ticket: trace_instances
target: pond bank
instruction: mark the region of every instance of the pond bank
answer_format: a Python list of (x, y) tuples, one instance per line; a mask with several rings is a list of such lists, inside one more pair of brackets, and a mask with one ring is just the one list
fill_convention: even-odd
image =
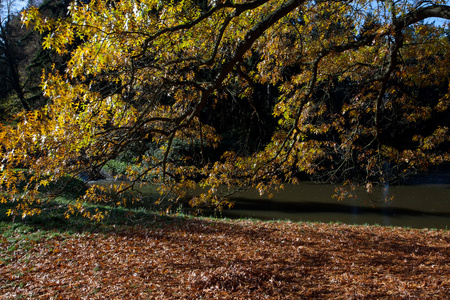
[[(337, 185), (303, 182), (299, 185), (286, 184), (284, 189), (274, 194), (274, 197), (270, 198), (266, 195), (262, 197), (254, 190), (248, 190), (232, 197), (231, 200), (235, 203), (232, 209), (220, 212), (204, 210), (203, 215), (208, 216), (221, 216), (229, 218), (254, 218), (264, 220), (285, 219), (293, 221), (332, 222), (340, 222), (350, 224), (365, 224), (419, 228), (432, 228), (445, 229), (450, 228), (450, 184), (397, 185), (393, 186), (374, 187), (373, 193), (369, 195), (363, 190), (356, 191), (357, 199), (349, 198), (339, 201), (334, 196)], [(154, 186), (146, 185), (140, 189), (150, 202), (158, 199), (159, 195)], [(110, 180), (96, 183), (105, 186), (110, 185)], [(193, 211), (186, 206), (181, 211), (188, 212)], [(387, 198), (393, 197), (391, 201), (383, 201)], [(198, 194), (200, 191), (193, 191), (192, 195)]]

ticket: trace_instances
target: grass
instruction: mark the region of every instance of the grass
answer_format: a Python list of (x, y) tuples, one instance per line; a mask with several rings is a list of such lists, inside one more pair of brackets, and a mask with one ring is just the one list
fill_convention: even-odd
[[(213, 220), (238, 221), (251, 221), (258, 224), (261, 220), (249, 217), (239, 218), (232, 218), (222, 217), (221, 212), (214, 211), (212, 215), (205, 217), (191, 215), (189, 208), (185, 209), (182, 204), (175, 206), (170, 211), (169, 206), (172, 203), (165, 203), (157, 205), (153, 204), (155, 199), (150, 196), (139, 202), (130, 204), (126, 207), (120, 206), (112, 206), (96, 204), (91, 204), (87, 207), (92, 211), (96, 209), (107, 212), (106, 217), (103, 221), (99, 222), (89, 220), (80, 216), (73, 216), (68, 219), (64, 217), (65, 208), (64, 207), (67, 203), (72, 202), (85, 190), (81, 181), (70, 182), (65, 192), (58, 197), (44, 204), (42, 214), (26, 218), (18, 222), (13, 222), (14, 219), (6, 215), (7, 210), (14, 205), (10, 203), (0, 205), (0, 222), (2, 231), (4, 236), (20, 235), (22, 233), (26, 235), (31, 232), (38, 230), (49, 231), (55, 231), (71, 234), (82, 232), (95, 232), (102, 231), (107, 232), (119, 226), (130, 226), (146, 224), (155, 224), (155, 220), (159, 220), (158, 224), (171, 221), (177, 218), (193, 218)], [(291, 222), (290, 220), (282, 219), (264, 220), (268, 223)], [(374, 226), (391, 227), (377, 224), (364, 224), (359, 226)], [(340, 221), (328, 223), (331, 225), (342, 225)], [(316, 222), (305, 221), (298, 223), (315, 224)], [(426, 230), (438, 230), (433, 227)]]

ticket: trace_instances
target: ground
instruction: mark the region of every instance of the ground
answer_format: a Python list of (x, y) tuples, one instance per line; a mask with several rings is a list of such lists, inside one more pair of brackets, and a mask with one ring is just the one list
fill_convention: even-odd
[(427, 230), (336, 224), (277, 222), (266, 222), (251, 220), (228, 220), (180, 217), (159, 217), (155, 215), (153, 220), (117, 225), (96, 223), (87, 229), (70, 230), (35, 226), (24, 227), (15, 223), (2, 223), (6, 233), (0, 238), (0, 299), (315, 299), (320, 298), (347, 299), (444, 299), (450, 295), (450, 233), (446, 230)]

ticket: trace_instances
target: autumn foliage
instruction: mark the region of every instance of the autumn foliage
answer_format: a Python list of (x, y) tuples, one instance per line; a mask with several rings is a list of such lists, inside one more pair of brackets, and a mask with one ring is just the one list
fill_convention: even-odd
[[(63, 185), (69, 178), (94, 178), (108, 162), (139, 144), (150, 145), (159, 151), (141, 153), (125, 171), (130, 184), (110, 187), (119, 193), (144, 180), (158, 185), (162, 194), (169, 194), (175, 199), (181, 199), (188, 188), (200, 186), (205, 193), (190, 200), (191, 205), (211, 205), (221, 208), (229, 206), (226, 196), (238, 189), (254, 187), (264, 194), (288, 181), (296, 182), (299, 173), (334, 181), (352, 180), (370, 190), (373, 182), (382, 182), (450, 160), (448, 149), (449, 71), (450, 48), (444, 25), (434, 26), (421, 22), (431, 17), (449, 19), (450, 9), (443, 0), (412, 4), (408, 1), (308, 1), (304, 0), (204, 1), (73, 1), (69, 7), (67, 16), (58, 19), (44, 18), (36, 7), (23, 14), (23, 23), (45, 35), (43, 47), (70, 57), (63, 72), (55, 70), (42, 75), (42, 90), (49, 104), (41, 109), (20, 114), (14, 120), (0, 126), (0, 200), (17, 204), (8, 213), (23, 216), (39, 213), (42, 202), (53, 197), (52, 192), (42, 195), (48, 185)], [(244, 153), (225, 149), (219, 156), (205, 158), (204, 150), (218, 148), (223, 138), (206, 116), (214, 112), (214, 108), (228, 101), (247, 101), (255, 110), (253, 116), (263, 118), (253, 104), (264, 100), (253, 97), (262, 87), (277, 89), (277, 95), (272, 100), (270, 117), (276, 122), (270, 136), (264, 144)], [(67, 204), (67, 216), (80, 212), (91, 218), (103, 217), (84, 209), (87, 202), (111, 202), (123, 205), (123, 199), (109, 197), (94, 185), (75, 201)], [(193, 160), (191, 152), (174, 158), (171, 154), (177, 142), (199, 145), (201, 159)], [(431, 99), (423, 95), (426, 88), (444, 90)], [(346, 95), (339, 98), (330, 96), (339, 87)]]

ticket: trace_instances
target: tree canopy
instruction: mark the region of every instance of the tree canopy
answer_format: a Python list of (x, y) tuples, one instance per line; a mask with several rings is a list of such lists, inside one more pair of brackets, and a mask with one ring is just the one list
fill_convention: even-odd
[[(45, 35), (42, 47), (70, 57), (63, 70), (56, 68), (42, 76), (42, 89), (50, 104), (41, 109), (21, 113), (13, 125), (0, 125), (0, 181), (2, 202), (13, 202), (18, 205), (9, 213), (27, 215), (38, 213), (45, 186), (72, 177), (94, 178), (109, 161), (138, 146), (142, 149), (125, 172), (130, 183), (112, 187), (119, 193), (144, 180), (159, 185), (161, 193), (169, 193), (179, 200), (190, 187), (201, 186), (205, 192), (189, 201), (193, 205), (209, 204), (220, 208), (230, 205), (226, 196), (240, 189), (254, 187), (262, 193), (281, 187), (284, 182), (297, 182), (300, 173), (330, 181), (351, 181), (364, 186), (370, 191), (373, 183), (384, 182), (449, 160), (449, 74), (450, 51), (445, 20), (450, 19), (450, 8), (445, 1), (395, 1), (221, 0), (210, 1), (190, 0), (165, 1), (142, 0), (138, 1), (73, 1), (68, 8), (69, 15), (54, 19), (42, 16), (38, 8), (32, 8), (22, 15), (24, 23)], [(257, 143), (245, 151), (223, 146), (222, 128), (236, 116), (229, 103), (245, 103), (248, 111), (242, 118), (252, 118), (265, 131)], [(94, 186), (75, 202), (67, 204), (68, 214), (82, 211), (92, 218), (83, 208), (84, 203), (91, 201), (110, 201)], [(189, 150), (172, 154), (181, 143)], [(426, 21), (430, 18), (439, 18), (434, 25)], [(217, 117), (224, 120), (218, 125)]]

